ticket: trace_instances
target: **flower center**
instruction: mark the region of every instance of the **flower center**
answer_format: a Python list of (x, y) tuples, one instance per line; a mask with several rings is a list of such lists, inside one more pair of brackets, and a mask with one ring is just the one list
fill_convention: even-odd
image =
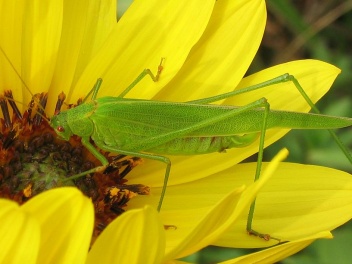
[[(89, 174), (73, 180), (69, 177), (91, 169), (99, 165), (99, 161), (85, 149), (77, 136), (71, 137), (70, 141), (64, 141), (57, 139), (55, 131), (50, 126), (47, 121), (42, 118), (47, 98), (46, 94), (41, 94), (37, 100), (38, 104), (32, 101), (28, 110), (21, 114), (12, 98), (11, 91), (6, 91), (4, 97), (0, 98), (0, 105), (3, 115), (0, 125), (0, 197), (14, 200), (21, 204), (37, 194), (50, 189), (63, 186), (76, 186), (86, 195), (91, 198), (95, 208), (95, 228), (93, 236), (93, 241), (109, 223), (122, 213), (129, 200), (139, 194), (149, 194), (149, 187), (140, 184), (136, 185), (127, 185), (127, 180), (123, 178), (136, 166), (141, 162), (139, 158), (129, 158), (122, 155), (111, 157), (106, 156), (111, 163), (103, 173)], [(55, 112), (59, 112), (64, 96), (60, 94)], [(13, 115), (10, 119), (8, 104), (13, 108)]]

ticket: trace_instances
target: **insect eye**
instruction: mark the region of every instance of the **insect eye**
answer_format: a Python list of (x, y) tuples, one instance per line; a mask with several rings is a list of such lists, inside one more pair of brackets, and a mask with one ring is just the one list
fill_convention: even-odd
[(60, 126), (58, 126), (57, 129), (59, 132), (64, 132), (65, 131), (64, 127)]

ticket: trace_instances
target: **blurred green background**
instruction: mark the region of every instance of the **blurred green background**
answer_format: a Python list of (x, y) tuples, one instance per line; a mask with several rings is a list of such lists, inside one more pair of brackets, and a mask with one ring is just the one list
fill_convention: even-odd
[[(293, 60), (309, 58), (322, 60), (335, 65), (343, 71), (335, 82), (330, 91), (317, 105), (322, 113), (340, 116), (352, 117), (352, 11), (352, 0), (345, 1), (341, 0), (267, 0), (268, 19), (263, 41), (258, 53), (247, 74), (253, 73), (277, 64)], [(264, 152), (264, 160), (270, 160), (281, 148), (286, 147), (290, 150), (290, 155), (286, 161), (310, 164), (316, 164), (351, 172), (352, 167), (327, 131), (315, 131), (292, 131), (285, 137), (268, 148)], [(337, 264), (352, 263), (352, 224), (350, 223), (333, 231), (334, 240), (318, 240), (309, 247), (295, 255), (280, 262), (286, 264), (297, 263), (301, 264), (310, 263), (328, 264), (333, 263)], [(252, 251), (226, 248), (208, 247), (184, 260), (189, 262), (206, 264), (219, 262), (245, 254)], [(350, 150), (352, 149), (352, 128), (338, 130), (338, 135)], [(119, 2), (119, 10), (123, 9), (124, 3)], [(251, 157), (251, 161), (256, 161), (256, 157)]]

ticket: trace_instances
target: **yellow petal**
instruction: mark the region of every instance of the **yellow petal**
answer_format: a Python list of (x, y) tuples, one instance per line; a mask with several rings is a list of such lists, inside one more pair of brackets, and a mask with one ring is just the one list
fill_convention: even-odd
[[(350, 174), (325, 167), (287, 163), (281, 163), (271, 179), (259, 194), (253, 222), (253, 229), (263, 233), (267, 233), (284, 241), (304, 238), (306, 236), (326, 230), (332, 230), (341, 225), (352, 218), (352, 179)], [(182, 221), (187, 222), (192, 218), (189, 214), (201, 208), (209, 207), (216, 203), (226, 194), (244, 184), (249, 185), (254, 179), (256, 163), (240, 164), (206, 178), (192, 182), (168, 187), (164, 199), (161, 214), (167, 213), (169, 219), (181, 219), (175, 224), (183, 226)], [(266, 247), (277, 244), (276, 240), (266, 241), (246, 234), (247, 215), (249, 208), (247, 208), (235, 225), (212, 244), (228, 247)], [(160, 188), (152, 188), (150, 196), (139, 196), (130, 201), (129, 206), (137, 207), (147, 203), (156, 206), (160, 198)], [(164, 224), (173, 224), (173, 221), (165, 221)], [(327, 219), (317, 223), (316, 219)], [(185, 216), (181, 216), (181, 211), (185, 212)], [(263, 169), (268, 165), (264, 162)]]
[(17, 203), (4, 199), (0, 199), (0, 249), (0, 263), (37, 263), (37, 257), (39, 249), (40, 239), (40, 229), (38, 221), (33, 217), (24, 212)]
[[(233, 90), (238, 84), (247, 70), (260, 44), (264, 31), (266, 16), (265, 2), (261, 0), (244, 0), (236, 1), (226, 0), (224, 1), (217, 1), (207, 27), (201, 38), (192, 49), (187, 59), (181, 69), (172, 81), (153, 99), (158, 100), (183, 101), (202, 98), (227, 92)], [(169, 65), (165, 65), (166, 72)]]
[[(116, 19), (116, 1), (88, 1), (81, 0), (77, 1), (64, 1), (62, 32), (55, 71), (50, 89), (49, 103), (47, 109), (54, 110), (54, 105), (57, 96), (62, 90), (67, 96), (73, 86), (74, 86), (85, 67), (105, 41), (113, 28), (117, 24)], [(93, 87), (86, 87), (88, 91)]]
[(165, 245), (165, 236), (162, 224), (156, 211), (156, 210), (150, 207), (145, 207), (141, 209), (129, 210), (113, 221), (102, 233), (97, 239), (89, 253), (87, 263), (144, 263), (149, 264), (160, 263), (164, 255)]
[[(166, 257), (169, 259), (182, 257), (193, 253), (210, 244), (220, 236), (237, 221), (238, 217), (245, 212), (259, 191), (270, 178), (281, 160), (287, 156), (287, 151), (285, 150), (279, 153), (268, 167), (263, 173), (261, 179), (252, 184), (246, 189), (242, 187), (232, 190), (228, 195), (215, 205), (208, 207), (195, 208), (191, 210), (184, 209), (174, 210), (161, 210), (164, 223), (177, 226), (176, 230), (167, 231), (167, 242)], [(177, 205), (184, 204), (181, 200)], [(188, 199), (188, 203), (192, 200)]]
[(166, 258), (170, 259), (183, 257), (193, 253), (208, 245), (209, 241), (213, 241), (217, 237), (219, 232), (223, 232), (223, 229), (228, 226), (228, 221), (233, 222), (237, 218), (239, 211), (235, 210), (244, 189), (243, 187), (234, 190), (217, 204), (211, 207), (196, 208), (191, 210), (190, 209), (168, 210), (162, 210), (163, 223), (176, 227), (166, 230), (167, 238)]
[(234, 263), (238, 264), (243, 263), (262, 263), (260, 264), (269, 263), (275, 263), (292, 255), (298, 252), (304, 248), (308, 246), (317, 239), (326, 238), (332, 238), (331, 232), (323, 232), (316, 234), (312, 235), (303, 239), (298, 240), (290, 242), (280, 245), (264, 250), (258, 252), (234, 259), (222, 262), (219, 264), (229, 264)]
[(89, 248), (93, 227), (94, 216), (93, 215), (93, 206), (90, 200), (81, 193), (78, 189), (66, 187), (64, 188), (59, 188), (44, 192), (34, 197), (22, 206), (23, 210), (37, 219), (41, 227), (41, 238), (38, 263), (84, 263)]
[(134, 81), (145, 68), (149, 68), (155, 72), (161, 58), (165, 56), (164, 70), (159, 82), (155, 83), (148, 77), (141, 81), (127, 97), (149, 98), (168, 82), (182, 66), (190, 50), (199, 39), (204, 31), (208, 22), (214, 5), (214, 1), (203, 1), (199, 0), (189, 1), (162, 1), (152, 0), (148, 1), (138, 0), (133, 3), (123, 16), (100, 51), (87, 67), (72, 94), (72, 99), (82, 96), (81, 88), (91, 89), (97, 78), (102, 77), (104, 81), (99, 93), (99, 97), (108, 95), (112, 96), (117, 95), (125, 88)]
[[(327, 230), (332, 230), (348, 221), (352, 218), (352, 178), (350, 174), (344, 172), (329, 168), (317, 166), (288, 163), (281, 163), (275, 173), (275, 174), (261, 191), (257, 198), (256, 207), (254, 214), (253, 225), (253, 229), (260, 232), (269, 234), (284, 241), (290, 241), (303, 238), (307, 236)], [(247, 247), (252, 248), (267, 247), (278, 243), (275, 240), (265, 241), (256, 237), (248, 236), (244, 231), (247, 221), (247, 214), (245, 213), (233, 227), (216, 241), (215, 245), (229, 247)], [(238, 174), (249, 175), (252, 173), (254, 164), (240, 164), (237, 166)], [(264, 162), (263, 169), (268, 165)], [(317, 219), (324, 219), (324, 221), (317, 221)], [(229, 184), (230, 178), (225, 183)], [(234, 175), (236, 178), (241, 176)]]
[[(24, 1), (0, 1), (0, 22), (2, 26), (0, 28), (0, 45), (4, 52), (15, 68), (21, 75), (21, 49), (22, 27), (22, 17), (24, 6)], [(16, 74), (15, 70), (14, 70), (1, 52), (0, 55), (0, 67), (1, 71), (0, 82), (0, 87), (1, 91), (11, 88), (19, 93), (21, 89), (22, 84), (20, 78)]]
[[(61, 34), (62, 24), (62, 20), (63, 0), (48, 0), (42, 1), (36, 0), (27, 2), (24, 8), (23, 21), (23, 33), (21, 41), (22, 45), (22, 69), (21, 76), (33, 94), (44, 91), (49, 89), (54, 71)], [(32, 98), (31, 94), (27, 91), (23, 91), (24, 102), (29, 102)], [(23, 98), (19, 95), (15, 95), (16, 98)]]

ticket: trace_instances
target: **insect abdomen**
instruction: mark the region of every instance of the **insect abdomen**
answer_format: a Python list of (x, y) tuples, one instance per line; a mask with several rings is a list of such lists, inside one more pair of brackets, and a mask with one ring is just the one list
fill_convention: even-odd
[(248, 134), (241, 135), (223, 136), (199, 137), (191, 137), (177, 138), (170, 141), (164, 144), (158, 146), (146, 151), (148, 152), (173, 155), (193, 155), (210, 153), (215, 152), (222, 152), (227, 149), (234, 148), (244, 147), (251, 144), (258, 137), (258, 133), (252, 133)]

